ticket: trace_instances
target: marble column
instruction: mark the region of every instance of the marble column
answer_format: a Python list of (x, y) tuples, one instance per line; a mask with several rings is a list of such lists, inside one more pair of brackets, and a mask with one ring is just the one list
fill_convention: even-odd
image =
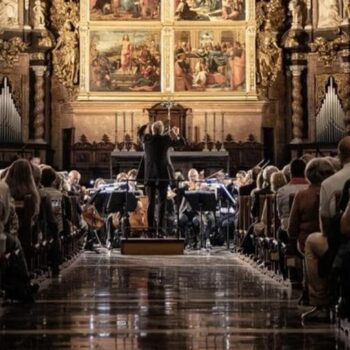
[(33, 66), (32, 68), (35, 74), (35, 94), (34, 101), (35, 99), (34, 118), (34, 141), (40, 143), (44, 143), (45, 133), (45, 117), (44, 113), (45, 109), (44, 99), (45, 95), (44, 84), (44, 77), (46, 70), (46, 66)]
[(290, 68), (292, 75), (292, 139), (291, 143), (301, 143), (303, 135), (303, 125), (304, 127), (303, 118), (303, 109), (302, 104), (303, 100), (302, 93), (302, 87), (301, 76), (302, 72), (305, 67), (300, 65), (291, 65)]
[(350, 136), (350, 62), (344, 62), (340, 64), (342, 68), (346, 79), (344, 86), (344, 90), (342, 98), (342, 105), (344, 112), (345, 115), (344, 120), (345, 133)]

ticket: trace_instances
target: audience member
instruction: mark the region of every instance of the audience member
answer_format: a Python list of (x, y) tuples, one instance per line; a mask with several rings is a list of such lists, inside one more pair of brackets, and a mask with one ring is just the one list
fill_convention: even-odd
[[(292, 206), (289, 220), (288, 231), (289, 240), (288, 247), (288, 253), (296, 256), (298, 251), (304, 258), (305, 250), (305, 242), (307, 238), (311, 233), (319, 231), (319, 215), (318, 210), (319, 206), (320, 188), (321, 184), (325, 179), (334, 174), (334, 169), (331, 163), (326, 158), (313, 158), (307, 165), (305, 171), (305, 176), (309, 184), (307, 188), (296, 193)], [(306, 274), (305, 263), (304, 268), (303, 292), (299, 302), (307, 306), (309, 302)]]

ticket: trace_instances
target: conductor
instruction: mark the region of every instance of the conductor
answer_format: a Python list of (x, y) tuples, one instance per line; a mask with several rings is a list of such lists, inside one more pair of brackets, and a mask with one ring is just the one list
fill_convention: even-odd
[[(138, 135), (144, 146), (144, 164), (140, 163), (139, 176), (143, 171), (145, 188), (149, 203), (147, 214), (149, 228), (152, 236), (156, 233), (160, 236), (165, 236), (165, 216), (168, 185), (175, 180), (175, 172), (170, 157), (169, 148), (177, 146), (181, 146), (185, 145), (185, 139), (179, 135), (179, 129), (173, 126), (168, 134), (164, 134), (164, 125), (162, 121), (156, 121), (151, 126), (151, 133), (146, 133), (146, 129), (149, 124), (144, 125), (138, 130)], [(155, 216), (156, 200), (156, 194), (158, 197), (158, 212)], [(157, 226), (155, 226), (155, 217), (157, 217)]]

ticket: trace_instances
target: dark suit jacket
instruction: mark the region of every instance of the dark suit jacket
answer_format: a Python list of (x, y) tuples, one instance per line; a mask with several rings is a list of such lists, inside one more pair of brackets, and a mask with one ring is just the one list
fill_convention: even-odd
[(256, 188), (256, 181), (253, 181), (252, 183), (242, 186), (239, 188), (239, 195), (243, 196), (244, 195), (248, 196), (249, 195), (251, 194), (252, 190)]
[[(147, 123), (139, 129), (138, 135), (143, 144), (145, 155), (144, 153), (143, 167), (141, 162), (141, 166), (139, 170), (141, 172), (138, 177), (139, 179), (143, 170), (143, 175), (145, 184), (152, 183), (160, 184), (162, 183), (167, 184), (175, 179), (174, 169), (169, 154), (169, 148), (186, 145), (183, 137), (178, 137), (178, 139), (172, 139), (168, 134), (158, 135), (152, 135), (148, 133), (144, 133), (147, 127)], [(166, 181), (159, 181), (164, 180)]]

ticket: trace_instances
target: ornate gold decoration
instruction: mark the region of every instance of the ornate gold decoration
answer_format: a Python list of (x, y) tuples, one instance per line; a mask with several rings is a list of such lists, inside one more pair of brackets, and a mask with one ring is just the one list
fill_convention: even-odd
[(344, 74), (335, 74), (334, 77), (337, 87), (337, 93), (341, 103), (345, 116), (344, 120), (344, 124), (346, 132), (346, 134), (350, 135), (350, 65), (348, 62), (342, 64), (342, 68), (344, 69)]
[(45, 47), (49, 48), (53, 47), (54, 43), (52, 38), (49, 32), (48, 31), (44, 31), (42, 32), (41, 33), (41, 37), (38, 41), (38, 45), (41, 47)]
[(77, 91), (79, 80), (79, 3), (72, 0), (67, 1), (63, 0), (55, 0), (51, 9), (51, 13), (52, 25), (58, 36), (56, 45), (53, 51), (53, 59), (54, 73), (58, 79), (67, 89), (70, 95), (74, 96)]
[(349, 37), (346, 33), (342, 33), (341, 35), (332, 41), (328, 41), (322, 37), (317, 37), (314, 42), (309, 45), (312, 51), (313, 52), (317, 52), (319, 56), (318, 57), (321, 62), (327, 67), (331, 66), (336, 58), (337, 58), (338, 50), (341, 44), (349, 44)]
[(294, 48), (299, 46), (298, 33), (296, 30), (290, 29), (285, 35), (283, 39), (283, 46), (286, 48)]
[(269, 88), (276, 80), (282, 68), (282, 51), (277, 42), (277, 34), (279, 29), (284, 25), (285, 17), (285, 10), (282, 4), (281, 0), (276, 0), (266, 1), (258, 1), (256, 9), (257, 25), (259, 30), (257, 43), (258, 51), (257, 49), (258, 72), (258, 90), (261, 95), (266, 96)]
[(19, 37), (14, 37), (7, 41), (2, 39), (0, 39), (0, 62), (3, 61), (5, 65), (5, 66), (12, 67), (15, 62), (18, 61), (19, 54), (24, 51), (27, 47), (27, 43), (26, 45)]

